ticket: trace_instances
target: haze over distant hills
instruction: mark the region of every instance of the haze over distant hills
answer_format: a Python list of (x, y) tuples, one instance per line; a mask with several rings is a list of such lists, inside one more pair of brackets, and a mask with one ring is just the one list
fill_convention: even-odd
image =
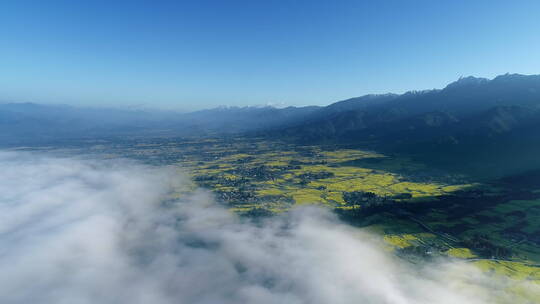
[[(411, 91), (400, 95), (394, 94), (368, 95), (337, 102), (324, 107), (224, 107), (187, 113), (179, 113), (170, 111), (128, 110), (97, 108), (83, 108), (26, 103), (22, 104), (13, 103), (0, 105), (0, 139), (3, 145), (42, 144), (59, 141), (121, 136), (135, 136), (184, 137), (241, 133), (290, 140), (305, 143), (334, 143), (363, 145), (388, 152), (409, 154), (439, 166), (455, 166), (456, 158), (471, 165), (470, 171), (474, 173), (476, 165), (481, 166), (483, 171), (497, 175), (499, 171), (518, 171), (531, 167), (540, 167), (540, 131), (540, 75), (504, 74), (491, 80), (473, 77), (463, 77), (442, 89), (422, 91)], [(487, 160), (492, 160), (491, 170), (485, 170)], [(515, 155), (521, 155), (517, 162)]]
[(303, 119), (319, 107), (297, 107), (277, 108), (268, 106), (262, 107), (224, 107), (187, 113), (182, 113), (171, 111), (143, 110), (127, 110), (103, 108), (84, 108), (61, 105), (48, 105), (32, 103), (8, 103), (0, 105), (0, 140), (3, 145), (38, 144), (44, 144), (62, 141), (89, 139), (120, 136), (150, 136), (184, 137), (228, 134), (274, 127), (286, 125)]

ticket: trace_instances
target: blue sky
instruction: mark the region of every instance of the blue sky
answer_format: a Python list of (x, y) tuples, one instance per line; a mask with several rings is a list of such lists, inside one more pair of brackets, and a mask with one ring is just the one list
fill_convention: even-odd
[(540, 1), (459, 1), (314, 1), (98, 1), (0, 1), (0, 102), (28, 102), (127, 107), (137, 106), (189, 110), (226, 105), (257, 105), (269, 103), (294, 105), (325, 104), (347, 98), (371, 93), (402, 92), (413, 89), (440, 88), (461, 76), (473, 75), (490, 78), (505, 73), (540, 74)]

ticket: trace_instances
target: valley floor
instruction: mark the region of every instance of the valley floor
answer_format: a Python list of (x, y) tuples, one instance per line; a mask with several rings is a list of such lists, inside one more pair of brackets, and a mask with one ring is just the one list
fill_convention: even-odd
[(214, 192), (218, 200), (239, 214), (252, 217), (267, 216), (285, 211), (296, 205), (313, 204), (332, 208), (344, 221), (367, 230), (377, 232), (397, 255), (413, 263), (440, 257), (449, 257), (473, 263), (488, 273), (540, 284), (540, 181), (534, 182), (537, 176), (524, 176), (488, 182), (478, 182), (463, 175), (449, 174), (435, 170), (413, 160), (393, 155), (383, 155), (376, 152), (336, 146), (299, 146), (277, 141), (255, 140), (251, 138), (226, 138), (221, 139), (179, 140), (163, 139), (90, 142), (66, 145), (60, 147), (22, 148), (18, 150), (45, 150), (68, 155), (98, 155), (109, 158), (126, 157), (157, 165), (173, 165), (190, 174), (193, 181), (191, 189), (178, 189), (176, 196), (199, 187), (204, 187)]

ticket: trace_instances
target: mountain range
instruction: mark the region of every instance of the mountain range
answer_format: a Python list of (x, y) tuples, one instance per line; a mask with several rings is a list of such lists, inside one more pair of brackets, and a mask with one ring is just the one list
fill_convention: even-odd
[(171, 111), (145, 110), (129, 110), (105, 108), (87, 108), (62, 105), (49, 105), (33, 103), (5, 103), (0, 105), (0, 145), (7, 146), (41, 144), (85, 139), (110, 138), (127, 136), (144, 137), (173, 137), (214, 136), (224, 134), (232, 134), (265, 129), (286, 125), (302, 120), (319, 107), (289, 107), (280, 109), (268, 106), (264, 107), (236, 107), (218, 108), (187, 113)]
[(504, 74), (491, 79), (471, 77), (463, 77), (441, 89), (408, 92), (403, 94), (366, 95), (337, 102), (324, 107), (311, 106), (279, 108), (269, 107), (228, 107), (185, 113), (169, 111), (131, 110), (96, 108), (83, 108), (59, 105), (48, 105), (28, 103), (10, 103), (0, 104), (0, 142), (5, 146), (49, 143), (53, 142), (96, 138), (132, 136), (149, 137), (155, 136), (164, 137), (217, 136), (225, 134), (239, 134), (262, 136), (292, 141), (304, 144), (343, 144), (354, 146), (368, 147), (388, 153), (403, 154), (430, 164), (448, 169), (456, 168), (456, 162), (461, 164), (460, 169), (470, 174), (499, 175), (540, 167), (540, 108), (540, 75)]
[(303, 143), (327, 143), (354, 144), (389, 153), (405, 154), (431, 164), (449, 169), (455, 168), (457, 163), (467, 168), (468, 173), (488, 175), (503, 175), (509, 172), (522, 171), (540, 165), (540, 132), (540, 75), (529, 76), (514, 74), (505, 74), (490, 80), (482, 78), (468, 77), (459, 79), (440, 90), (414, 91), (399, 95), (372, 95), (342, 101), (318, 110), (311, 118), (294, 125), (270, 131), (268, 135), (283, 138), (290, 138)]

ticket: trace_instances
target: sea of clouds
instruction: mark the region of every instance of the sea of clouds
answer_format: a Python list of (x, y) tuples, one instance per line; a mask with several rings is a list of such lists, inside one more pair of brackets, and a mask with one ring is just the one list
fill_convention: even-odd
[(490, 303), (511, 301), (513, 295), (503, 292), (507, 282), (496, 280), (470, 265), (454, 261), (436, 262), (422, 266), (410, 264), (396, 258), (378, 242), (378, 238), (342, 223), (329, 211), (317, 208), (298, 208), (286, 214), (255, 222), (240, 218), (216, 204), (210, 194), (201, 190), (177, 200), (170, 200), (170, 192), (190, 181), (170, 167), (152, 167), (125, 160), (87, 160), (51, 157), (28, 153), (0, 152), (0, 303), (43, 303), (47, 304), (120, 303), (192, 303), (196, 304), (269, 303), (313, 304), (370, 303)]

